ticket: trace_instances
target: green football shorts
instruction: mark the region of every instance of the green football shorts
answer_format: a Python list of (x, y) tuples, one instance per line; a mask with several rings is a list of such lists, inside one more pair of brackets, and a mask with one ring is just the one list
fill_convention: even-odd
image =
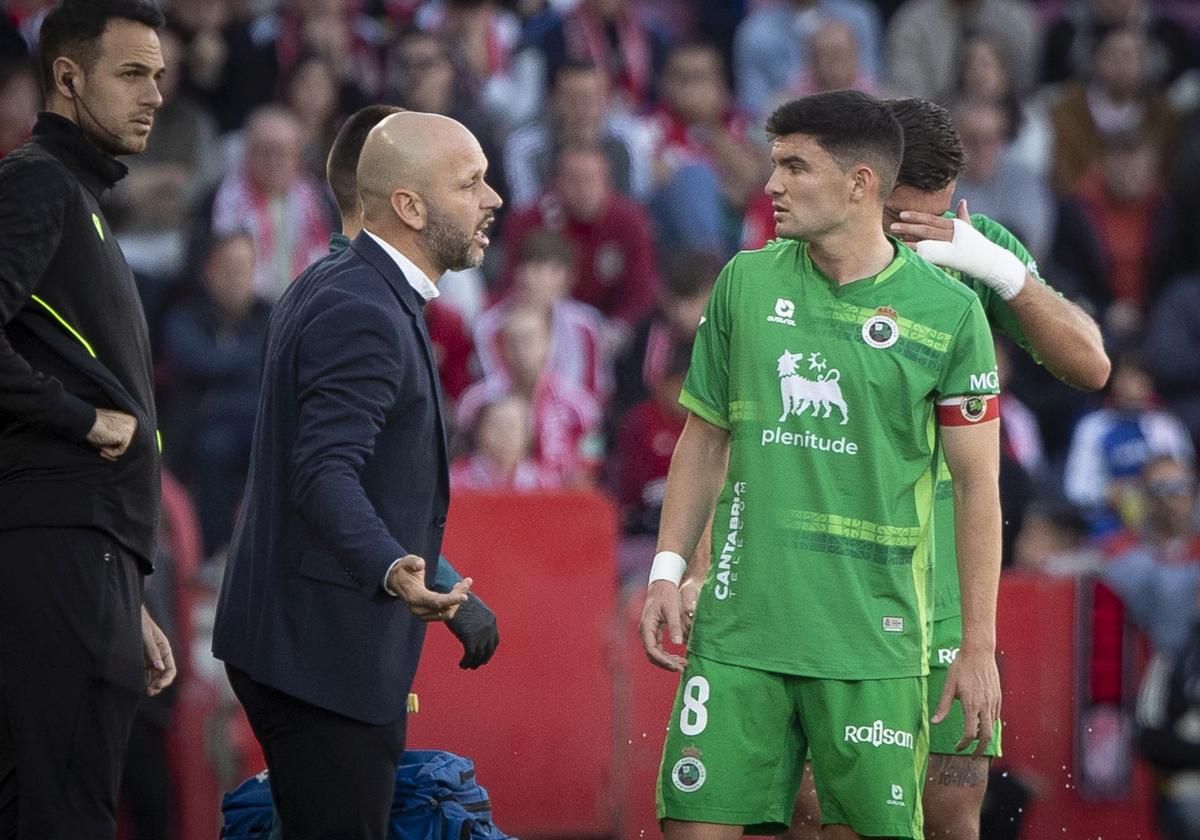
[(805, 751), (811, 747), (814, 777), (824, 824), (847, 824), (862, 836), (922, 838), (921, 792), (928, 754), (928, 715), (924, 677), (879, 680), (843, 681), (799, 677), (717, 662), (691, 653), (673, 707), (657, 787), (658, 818), (745, 826), (747, 834), (779, 834), (788, 828), (804, 766)]
[[(961, 616), (952, 616), (934, 622), (930, 652), (928, 687), (928, 707), (931, 716), (936, 710), (947, 678), (949, 666), (956, 656), (961, 643)], [(977, 742), (973, 742), (965, 751), (958, 752), (955, 748), (963, 733), (964, 718), (961, 704), (956, 698), (945, 720), (930, 729), (930, 753), (946, 755), (972, 755)], [(1001, 721), (996, 721), (991, 742), (983, 754), (990, 757), (1001, 757)]]

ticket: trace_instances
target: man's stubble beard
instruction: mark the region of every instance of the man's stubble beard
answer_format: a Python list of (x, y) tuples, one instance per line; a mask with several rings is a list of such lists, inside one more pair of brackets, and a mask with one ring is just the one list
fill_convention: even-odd
[(428, 209), (428, 220), (423, 235), (428, 252), (443, 271), (459, 271), (477, 267), (482, 263), (483, 254), (474, 255), (471, 251), (475, 229), (465, 235), (450, 221), (431, 205)]

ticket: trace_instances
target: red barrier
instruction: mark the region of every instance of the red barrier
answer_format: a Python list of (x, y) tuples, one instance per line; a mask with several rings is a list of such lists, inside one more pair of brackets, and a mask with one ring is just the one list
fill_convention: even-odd
[(1147, 769), (1140, 761), (1134, 768), (1132, 796), (1125, 800), (1101, 802), (1083, 800), (1076, 787), (1079, 775), (1074, 756), (1076, 693), (1074, 688), (1076, 637), (1076, 581), (1031, 574), (1009, 573), (1002, 580), (997, 623), (999, 660), (1004, 691), (1004, 763), (1032, 786), (1035, 796), (1029, 809), (1023, 838), (1059, 838), (1063, 840), (1130, 839), (1153, 840), (1157, 835), (1153, 827), (1153, 782)]
[[(615, 586), (615, 513), (606, 499), (590, 494), (512, 496), (484, 494), (456, 494), (444, 548), (460, 570), (476, 579), (476, 590), (500, 615), (502, 643), (493, 662), (476, 672), (458, 670), (461, 647), (444, 627), (431, 626), (416, 684), (422, 711), (410, 718), (409, 742), (412, 747), (448, 749), (475, 759), (481, 783), (491, 792), (498, 824), (521, 838), (607, 836), (636, 840), (660, 837), (654, 813), (654, 783), (677, 677), (647, 663), (636, 633), (642, 598), (640, 583), (618, 607)], [(1132, 796), (1126, 802), (1085, 802), (1075, 788), (1074, 738), (1075, 583), (1070, 580), (1013, 575), (1002, 580), (998, 631), (1004, 697), (1005, 765), (1036, 788), (1022, 836), (1026, 840), (1153, 840), (1151, 779), (1143, 766), (1136, 769)], [(258, 768), (252, 742), (240, 750), (231, 737), (213, 738), (221, 723), (201, 685), (181, 696), (176, 718), (176, 756), (186, 756), (189, 781), (181, 808), (186, 811), (186, 838), (212, 837), (218, 803), (212, 761), (205, 746), (221, 741), (254, 767), (243, 767), (243, 776)]]
[(475, 590), (500, 616), (501, 644), (493, 661), (476, 672), (457, 669), (462, 648), (445, 628), (431, 626), (414, 690), (420, 697), (420, 712), (409, 719), (409, 743), (411, 747), (447, 749), (474, 758), (480, 782), (490, 791), (498, 826), (520, 837), (609, 835), (614, 825), (612, 780), (613, 749), (612, 638), (615, 608), (615, 514), (609, 502), (594, 494), (512, 496), (462, 493), (454, 496), (444, 550), (459, 571), (475, 579)]

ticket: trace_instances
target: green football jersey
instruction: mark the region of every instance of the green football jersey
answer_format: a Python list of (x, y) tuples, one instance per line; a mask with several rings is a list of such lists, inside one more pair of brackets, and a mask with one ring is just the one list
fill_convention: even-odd
[[(936, 491), (935, 530), (934, 619), (939, 619), (959, 615), (961, 611), (954, 522), (953, 490), (948, 469), (940, 458)], [(1013, 310), (998, 294), (980, 280), (950, 269), (942, 269), (971, 288), (979, 298), (990, 325), (1006, 335), (1040, 363), (1038, 356), (1026, 336)], [(1041, 281), (1035, 261), (1020, 240), (1001, 224), (981, 214), (971, 214), (972, 226), (990, 240), (1016, 255), (1026, 266), (1031, 276)]]
[(898, 242), (894, 260), (876, 276), (839, 286), (812, 264), (806, 243), (779, 239), (759, 251), (739, 253), (721, 272), (700, 326), (680, 403), (701, 418), (731, 432), (729, 468), (714, 516), (712, 562), (690, 639), (691, 650), (711, 659), (783, 673), (846, 680), (926, 675), (931, 610), (934, 471), (938, 449), (935, 400), (997, 393), (994, 347), (979, 298)]

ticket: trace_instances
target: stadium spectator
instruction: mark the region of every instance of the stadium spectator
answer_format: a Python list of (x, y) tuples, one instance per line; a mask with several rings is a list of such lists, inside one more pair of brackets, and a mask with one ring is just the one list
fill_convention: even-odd
[(339, 93), (339, 80), (335, 68), (329, 60), (315, 52), (309, 52), (299, 58), (282, 82), (281, 102), (296, 118), (302, 131), (302, 166), (307, 174), (318, 180), (324, 176), (326, 159), (335, 134), (340, 110)]
[(875, 84), (863, 71), (860, 59), (860, 49), (855, 32), (847, 23), (830, 19), (809, 36), (809, 55), (806, 67), (791, 91), (791, 96), (801, 96), (822, 92), (844, 89), (851, 89), (871, 92), (875, 90)]
[(1153, 143), (1144, 135), (1135, 132), (1101, 136), (1098, 163), (1060, 203), (1053, 249), (1053, 262), (1075, 281), (1077, 290), (1096, 312), (1113, 340), (1128, 341), (1138, 337), (1148, 307), (1152, 305), (1161, 285), (1166, 281), (1174, 242), (1174, 218), (1168, 198), (1158, 183), (1158, 157)]
[[(1010, 458), (1032, 479), (1039, 479), (1045, 474), (1046, 467), (1042, 437), (1036, 416), (1018, 397), (1009, 390), (1015, 346), (1009, 339), (997, 336), (996, 345), (997, 369), (1000, 386), (1001, 445), (1002, 459)], [(1002, 496), (1005, 495), (1002, 474)], [(1011, 513), (1006, 506), (1006, 513)]]
[(456, 459), (451, 465), (450, 480), (453, 489), (482, 491), (501, 490), (525, 491), (550, 490), (559, 488), (559, 477), (532, 458), (532, 435), (531, 408), (527, 399), (515, 394), (508, 394), (484, 405), (480, 408), (470, 435), (472, 444), (468, 453)]
[(523, 45), (528, 50), (527, 57), (538, 62), (531, 78), (553, 79), (561, 65), (571, 61), (588, 61), (604, 69), (617, 107), (628, 112), (638, 112), (654, 100), (655, 75), (661, 68), (665, 39), (661, 33), (643, 26), (629, 7), (627, 0), (582, 0), (569, 11), (562, 13), (551, 7), (527, 23)]
[(606, 156), (599, 146), (571, 146), (564, 147), (558, 154), (554, 181), (535, 203), (510, 214), (503, 229), (507, 257), (499, 288), (502, 294), (512, 287), (522, 243), (534, 230), (544, 229), (565, 234), (577, 248), (577, 280), (572, 297), (598, 309), (606, 316), (628, 325), (634, 323), (652, 306), (657, 286), (654, 246), (649, 221), (641, 207), (613, 190)]
[(1178, 131), (1178, 118), (1165, 96), (1149, 84), (1148, 46), (1144, 35), (1136, 29), (1124, 28), (1109, 31), (1097, 43), (1090, 72), (1065, 85), (1059, 98), (1050, 111), (1054, 140), (1052, 167), (1052, 184), (1061, 193), (1071, 191), (1087, 173), (1095, 160), (1104, 135), (1137, 131), (1149, 136), (1158, 152), (1160, 164), (1173, 152)]
[(1200, 803), (1190, 783), (1199, 767), (1194, 726), (1196, 706), (1182, 703), (1171, 683), (1173, 666), (1194, 644), (1194, 634), (1200, 611), (1200, 536), (1196, 524), (1196, 479), (1191, 465), (1164, 455), (1148, 462), (1142, 469), (1138, 480), (1147, 505), (1144, 523), (1125, 548), (1104, 567), (1103, 580), (1123, 601), (1128, 618), (1148, 635), (1155, 655), (1143, 676), (1137, 712), (1142, 753), (1158, 770), (1158, 827), (1165, 840), (1187, 840), (1200, 833)]
[(858, 51), (863, 80), (872, 85), (880, 79), (882, 28), (879, 12), (872, 4), (863, 0), (774, 0), (750, 12), (738, 26), (735, 37), (733, 66), (739, 105), (757, 120), (764, 118), (787, 92), (793, 92), (803, 85), (803, 78), (813, 63), (814, 36), (832, 22), (840, 22), (849, 27), (852, 42)]
[(513, 132), (504, 146), (505, 170), (509, 187), (508, 200), (517, 207), (527, 204), (541, 192), (553, 175), (555, 156), (558, 149), (569, 144), (600, 145), (606, 154), (614, 187), (622, 193), (642, 202), (648, 197), (651, 184), (651, 170), (644, 129), (638, 121), (609, 107), (607, 77), (596, 65), (588, 63), (566, 63), (561, 66), (553, 80), (547, 116)]
[(511, 57), (520, 40), (521, 26), (517, 17), (494, 0), (433, 0), (419, 7), (414, 21), (420, 29), (445, 35), (456, 45), (476, 97), (482, 106), (498, 120), (503, 121), (513, 97), (521, 97), (520, 80), (513, 75)]
[(456, 426), (460, 439), (464, 431), (473, 427), (482, 407), (510, 394), (521, 396), (533, 407), (534, 457), (554, 475), (563, 486), (584, 486), (592, 484), (603, 453), (602, 416), (600, 406), (587, 391), (563, 378), (547, 365), (551, 335), (543, 314), (527, 309), (515, 309), (509, 313), (503, 327), (502, 345), (504, 373), (475, 383), (463, 394), (456, 411)]
[(714, 282), (722, 267), (721, 261), (712, 255), (697, 251), (672, 251), (664, 262), (663, 287), (657, 307), (635, 326), (630, 342), (618, 358), (615, 367), (616, 390), (610, 412), (612, 422), (617, 425), (627, 410), (655, 394), (659, 381), (667, 375), (672, 361), (681, 353), (689, 353)]
[(1112, 30), (1128, 27), (1137, 30), (1145, 39), (1148, 50), (1147, 81), (1160, 90), (1177, 81), (1182, 74), (1196, 66), (1196, 47), (1193, 35), (1154, 0), (1071, 0), (1048, 28), (1043, 44), (1041, 78), (1042, 84), (1054, 84), (1085, 76), (1095, 60), (1099, 42)]
[(1016, 569), (1054, 574), (1076, 574), (1097, 569), (1101, 561), (1101, 554), (1087, 542), (1088, 520), (1081, 511), (1065, 499), (1047, 497), (1033, 500), (1026, 509), (1022, 525), (1013, 544), (1013, 564)]
[(1125, 526), (1135, 526), (1140, 522), (1142, 500), (1137, 492), (1137, 477), (1145, 465), (1155, 456), (1166, 455), (1190, 464), (1194, 461), (1193, 445), (1186, 429), (1177, 417), (1157, 407), (1151, 379), (1142, 356), (1129, 350), (1116, 360), (1109, 388), (1110, 405), (1082, 417), (1075, 429), (1066, 463), (1063, 481), (1067, 498), (1087, 512), (1092, 535), (1109, 536)]
[(951, 92), (959, 67), (963, 41), (971, 35), (983, 34), (996, 38), (1010, 62), (1014, 89), (1021, 96), (1033, 87), (1040, 41), (1039, 27), (1033, 7), (1025, 0), (909, 0), (900, 7), (890, 21), (886, 35), (892, 87), (898, 95), (936, 100), (944, 99)]
[(748, 203), (762, 192), (765, 170), (764, 148), (750, 140), (752, 128), (746, 116), (735, 110), (719, 52), (711, 45), (693, 42), (674, 46), (668, 54), (662, 78), (660, 106), (650, 118), (654, 135), (655, 196), (652, 205), (659, 239), (685, 247), (702, 249), (727, 258), (737, 250), (741, 235), (741, 221)]
[(539, 314), (548, 326), (550, 340), (548, 367), (565, 380), (584, 388), (602, 405), (612, 392), (611, 361), (606, 344), (605, 318), (593, 307), (569, 298), (575, 279), (576, 252), (570, 240), (561, 235), (545, 231), (534, 231), (522, 241), (512, 289), (504, 298), (480, 317), (475, 326), (474, 343), (483, 377), (507, 376), (502, 348), (502, 331), (509, 315), (515, 309), (529, 310)]
[(156, 117), (153, 136), (144, 154), (128, 159), (129, 173), (110, 194), (113, 226), (126, 257), (139, 279), (144, 304), (151, 323), (152, 335), (157, 335), (162, 306), (169, 287), (185, 274), (187, 240), (182, 227), (196, 202), (219, 181), (223, 173), (215, 123), (209, 114), (180, 90), (182, 46), (177, 35), (169, 28), (159, 32), (165, 72), (158, 86), (164, 101)]
[(1010, 131), (1007, 112), (999, 102), (985, 100), (971, 100), (960, 103), (955, 110), (955, 119), (966, 155), (966, 167), (957, 184), (956, 198), (966, 200), (973, 211), (983, 213), (1007, 227), (1025, 243), (1035, 258), (1043, 258), (1049, 251), (1053, 233), (1054, 215), (1053, 197), (1046, 183), (1038, 173), (1014, 157), (1006, 144)]
[(255, 240), (255, 292), (270, 302), (277, 300), (292, 280), (311, 263), (326, 253), (331, 227), (323, 189), (302, 167), (302, 128), (291, 111), (271, 104), (256, 111), (248, 121), (241, 163), (219, 183), (212, 204), (211, 231), (218, 236), (249, 230)]
[(0, 60), (0, 159), (27, 139), (33, 126), (40, 104), (40, 96), (35, 69), (25, 56)]
[(352, 11), (342, 0), (284, 0), (252, 16), (238, 16), (221, 30), (221, 41), (219, 45), (208, 36), (201, 42), (210, 66), (206, 68), (208, 99), (214, 109), (222, 132), (240, 128), (251, 113), (276, 99), (281, 79), (286, 78), (300, 58), (308, 52), (316, 52), (332, 62), (344, 84), (360, 91), (362, 96), (376, 98), (382, 95), (384, 78), (381, 51), (387, 32), (370, 18)]
[(1008, 154), (1040, 174), (1044, 174), (1049, 166), (1052, 140), (1048, 118), (1041, 96), (1019, 95), (1013, 86), (1011, 64), (1004, 52), (1004, 44), (995, 38), (985, 35), (972, 35), (964, 41), (957, 85), (952, 97), (954, 101), (981, 100), (1000, 104), (1006, 112), (1009, 131), (1004, 141), (1009, 145)]
[(167, 315), (164, 332), (164, 360), (171, 377), (172, 400), (166, 407), (177, 446), (172, 448), (173, 464), (194, 498), (202, 529), (206, 556), (211, 556), (228, 544), (247, 469), (260, 383), (261, 350), (270, 306), (255, 295), (254, 280), (255, 258), (253, 237), (247, 232), (238, 232), (214, 238), (202, 269), (202, 286), (195, 295)]
[(1200, 441), (1200, 279), (1192, 274), (1176, 279), (1160, 296), (1150, 315), (1144, 332), (1147, 363), (1157, 390), (1170, 410), (1184, 422), (1195, 441)]
[[(653, 385), (651, 397), (635, 405), (622, 419), (617, 436), (613, 482), (621, 512), (623, 532), (628, 536), (657, 536), (670, 460), (688, 413), (678, 402), (690, 359), (690, 347), (677, 347), (662, 376)], [(654, 552), (651, 543), (642, 569), (623, 569), (622, 573), (647, 571)]]

